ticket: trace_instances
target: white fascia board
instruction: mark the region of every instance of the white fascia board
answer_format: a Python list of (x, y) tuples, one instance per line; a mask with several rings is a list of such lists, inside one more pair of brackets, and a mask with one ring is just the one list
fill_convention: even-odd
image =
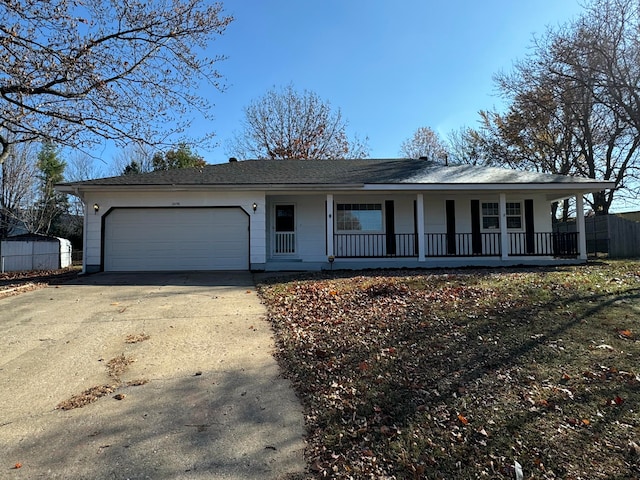
[(588, 193), (613, 188), (613, 182), (592, 182), (587, 183), (534, 183), (512, 184), (360, 184), (245, 184), (224, 185), (214, 184), (170, 185), (165, 184), (151, 185), (83, 185), (77, 184), (63, 185), (55, 187), (58, 192), (73, 194), (79, 196), (84, 192), (139, 191), (194, 191), (205, 190), (274, 191), (291, 192), (300, 191), (406, 191), (443, 192), (520, 191), (556, 192), (556, 195), (567, 196), (583, 193)]
[(559, 191), (577, 193), (586, 193), (613, 188), (614, 186), (613, 182), (591, 182), (589, 183), (534, 183), (512, 184), (383, 184), (368, 184), (364, 185), (363, 190), (377, 191), (420, 191), (455, 192), (464, 191), (466, 192), (477, 191)]

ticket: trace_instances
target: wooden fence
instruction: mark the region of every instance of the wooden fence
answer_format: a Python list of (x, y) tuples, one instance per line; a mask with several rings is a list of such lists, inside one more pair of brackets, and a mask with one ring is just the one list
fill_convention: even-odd
[[(585, 226), (588, 255), (606, 255), (610, 258), (623, 258), (640, 257), (640, 222), (632, 221), (614, 214), (585, 217)], [(575, 220), (556, 224), (553, 231), (561, 232), (576, 232)]]

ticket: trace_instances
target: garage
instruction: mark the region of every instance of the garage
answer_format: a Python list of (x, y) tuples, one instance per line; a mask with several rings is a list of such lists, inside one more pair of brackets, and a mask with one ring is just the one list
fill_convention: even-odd
[(103, 266), (106, 271), (248, 270), (249, 266), (249, 220), (247, 215), (240, 207), (196, 208), (114, 208), (104, 216), (104, 252)]

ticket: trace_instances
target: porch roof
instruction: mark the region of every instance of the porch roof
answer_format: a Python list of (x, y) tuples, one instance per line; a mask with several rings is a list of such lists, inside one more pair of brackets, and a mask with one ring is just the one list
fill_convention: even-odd
[(613, 187), (613, 183), (578, 177), (510, 170), (490, 167), (466, 165), (447, 166), (428, 161), (416, 159), (347, 159), (343, 160), (250, 160), (207, 165), (201, 168), (180, 169), (127, 175), (76, 182), (62, 183), (57, 186), (60, 191), (72, 192), (78, 189), (102, 189), (108, 187), (209, 187), (228, 187), (232, 188), (294, 190), (323, 187), (363, 189), (387, 187), (401, 189), (475, 189), (492, 186), (542, 188), (594, 191)]

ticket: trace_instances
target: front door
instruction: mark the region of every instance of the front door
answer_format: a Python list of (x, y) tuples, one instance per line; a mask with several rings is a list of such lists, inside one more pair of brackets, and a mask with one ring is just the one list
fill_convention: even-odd
[(295, 254), (296, 250), (295, 227), (295, 206), (290, 204), (282, 205), (275, 205), (275, 221), (274, 244), (274, 254), (289, 255)]

